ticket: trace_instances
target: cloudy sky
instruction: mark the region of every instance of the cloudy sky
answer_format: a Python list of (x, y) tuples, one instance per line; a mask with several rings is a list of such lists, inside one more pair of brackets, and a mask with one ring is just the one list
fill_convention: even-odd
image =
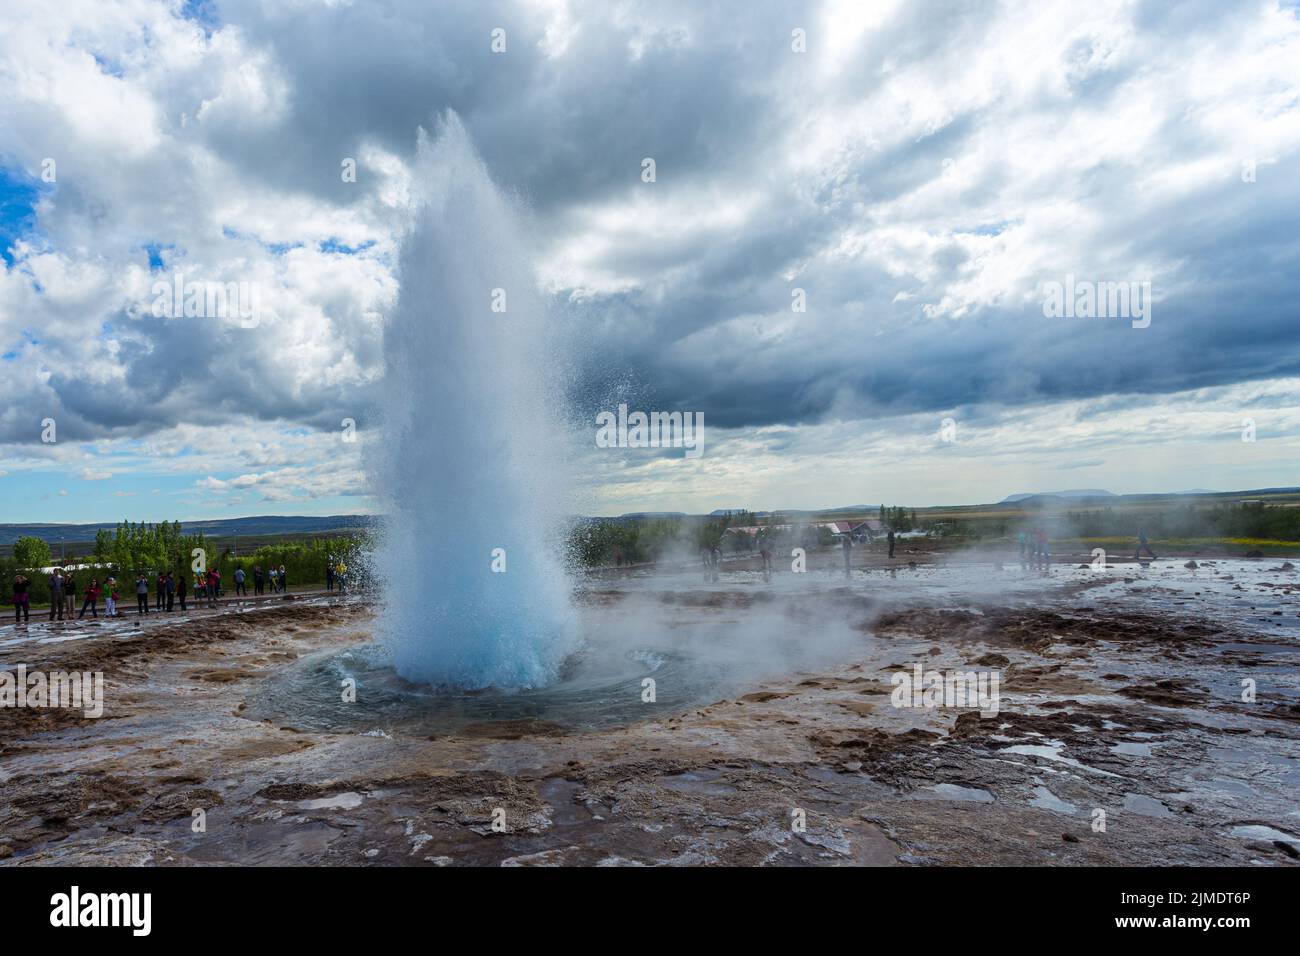
[[(418, 133), (454, 110), (498, 186), (513, 198), (559, 345), (575, 358), (571, 398), (581, 419), (624, 399), (635, 408), (703, 413), (707, 448), (701, 459), (591, 448), (577, 463), (580, 509), (591, 513), (991, 501), (1015, 492), (1098, 486), (1119, 493), (1300, 485), (1300, 22), (1294, 0), (1091, 2), (484, 2), (6, 0), (0, 25), (0, 521), (84, 521), (372, 511), (363, 458), (384, 373), (383, 324), (395, 301)], [(258, 319), (155, 316), (155, 282), (250, 282), (260, 291)], [(1150, 283), (1150, 320), (1045, 316), (1045, 289), (1074, 283)], [(357, 421), (357, 442), (340, 440), (342, 419)]]

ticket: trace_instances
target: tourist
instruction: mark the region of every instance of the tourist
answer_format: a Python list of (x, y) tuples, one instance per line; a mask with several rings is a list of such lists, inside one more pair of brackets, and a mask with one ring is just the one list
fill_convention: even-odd
[(113, 617), (117, 616), (117, 605), (118, 595), (115, 578), (111, 577), (106, 579), (104, 591), (106, 592), (105, 603), (107, 617)]
[(166, 575), (166, 610), (171, 613), (174, 609), (176, 583), (172, 574), (169, 570)]
[(1035, 545), (1036, 567), (1044, 571), (1050, 570), (1050, 553), (1047, 533), (1041, 525), (1035, 529)]
[(1145, 530), (1139, 530), (1138, 543), (1135, 552), (1134, 561), (1140, 560), (1140, 554), (1144, 549), (1151, 559), (1155, 560), (1157, 557), (1150, 547)]
[(63, 621), (64, 597), (63, 590), (64, 584), (61, 569), (55, 568), (49, 579), (50, 595), (50, 607), (49, 620), (54, 621), (57, 617), (58, 621)]
[(164, 609), (165, 597), (165, 574), (162, 570), (158, 570), (156, 578), (156, 593), (155, 610), (160, 612)]
[(71, 573), (65, 571), (64, 578), (64, 601), (68, 620), (72, 619), (75, 612), (75, 603), (77, 591), (77, 585)]
[(20, 623), (25, 624), (29, 622), (30, 615), (29, 600), (29, 579), (19, 572), (15, 577), (13, 583), (13, 600), (15, 611), (15, 627)]
[(97, 578), (92, 578), (91, 582), (84, 591), (82, 607), (78, 615), (78, 619), (83, 617), (88, 606), (91, 610), (94, 618), (98, 617), (97, 609), (99, 596), (101, 591)]
[(263, 594), (264, 590), (264, 576), (260, 565), (255, 565), (253, 570), (254, 588), (254, 595), (259, 596)]
[(891, 560), (895, 555), (895, 533), (892, 527), (888, 531), (887, 537), (888, 547), (888, 556)]
[(845, 534), (842, 539), (842, 546), (844, 562), (844, 571), (846, 579), (851, 576), (851, 553), (853, 546), (850, 535)]
[(148, 602), (148, 596), (149, 590), (147, 577), (144, 572), (140, 572), (137, 579), (136, 584), (137, 604), (138, 616), (146, 615), (149, 611)]
[(333, 555), (327, 557), (325, 573), (327, 588), (327, 592), (332, 593), (334, 588), (334, 566)]
[(348, 570), (346, 564), (340, 561), (336, 569), (336, 573), (339, 584), (339, 593), (342, 594), (346, 592)]
[(176, 588), (176, 592), (182, 613), (187, 612), (186, 597), (187, 583), (185, 574), (182, 572), (177, 575)]
[(208, 600), (208, 606), (213, 608), (217, 607), (217, 573), (215, 568), (210, 568), (207, 573), (205, 587)]
[(234, 573), (234, 577), (236, 585), (236, 595), (247, 597), (247, 592), (245, 584), (245, 573), (242, 567), (237, 567)]
[(772, 562), (772, 553), (769, 539), (766, 535), (762, 537), (759, 546), (759, 550), (764, 577), (765, 581), (770, 581), (773, 567)]
[(278, 584), (281, 592), (287, 594), (287, 579), (285, 567), (284, 565), (280, 565), (277, 576)]

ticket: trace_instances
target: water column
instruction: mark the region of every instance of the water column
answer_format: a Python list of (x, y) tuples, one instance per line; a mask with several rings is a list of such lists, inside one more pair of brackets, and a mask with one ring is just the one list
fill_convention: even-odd
[(458, 119), (450, 113), (433, 139), (421, 136), (412, 195), (416, 215), (401, 248), (399, 298), (385, 326), (382, 437), (372, 452), (372, 481), (387, 519), (374, 562), (383, 596), (377, 627), (399, 673), (410, 680), (464, 688), (541, 686), (554, 679), (574, 640), (569, 585), (561, 558), (567, 487), (561, 401), (557, 380), (561, 367), (514, 209), (492, 182)]

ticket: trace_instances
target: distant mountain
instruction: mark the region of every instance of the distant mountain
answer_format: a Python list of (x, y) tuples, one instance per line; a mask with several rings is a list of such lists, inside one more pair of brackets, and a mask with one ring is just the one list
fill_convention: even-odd
[[(182, 522), (182, 530), (186, 533), (202, 533), (209, 537), (222, 537), (238, 535), (319, 534), (351, 531), (369, 527), (375, 518), (365, 515), (335, 515), (322, 517), (308, 516), (262, 516)], [(20, 537), (27, 535), (39, 537), (52, 544), (94, 541), (97, 530), (114, 530), (117, 521), (93, 524), (0, 524), (0, 545), (11, 545)]]
[(1118, 497), (1112, 493), (1102, 489), (1072, 489), (1055, 492), (1021, 493), (1010, 495), (1001, 500), (1001, 504), (1017, 503), (1032, 498), (1049, 498), (1072, 499)]

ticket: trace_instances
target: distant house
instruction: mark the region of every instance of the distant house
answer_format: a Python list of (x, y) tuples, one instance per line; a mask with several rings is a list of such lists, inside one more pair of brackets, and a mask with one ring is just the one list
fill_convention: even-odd
[(851, 536), (853, 532), (854, 524), (846, 521), (823, 522), (818, 526), (827, 529), (835, 536), (838, 537)]
[(877, 518), (869, 518), (853, 526), (851, 533), (854, 538), (860, 540), (872, 541), (875, 537), (882, 537), (887, 534), (888, 529), (884, 522)]

